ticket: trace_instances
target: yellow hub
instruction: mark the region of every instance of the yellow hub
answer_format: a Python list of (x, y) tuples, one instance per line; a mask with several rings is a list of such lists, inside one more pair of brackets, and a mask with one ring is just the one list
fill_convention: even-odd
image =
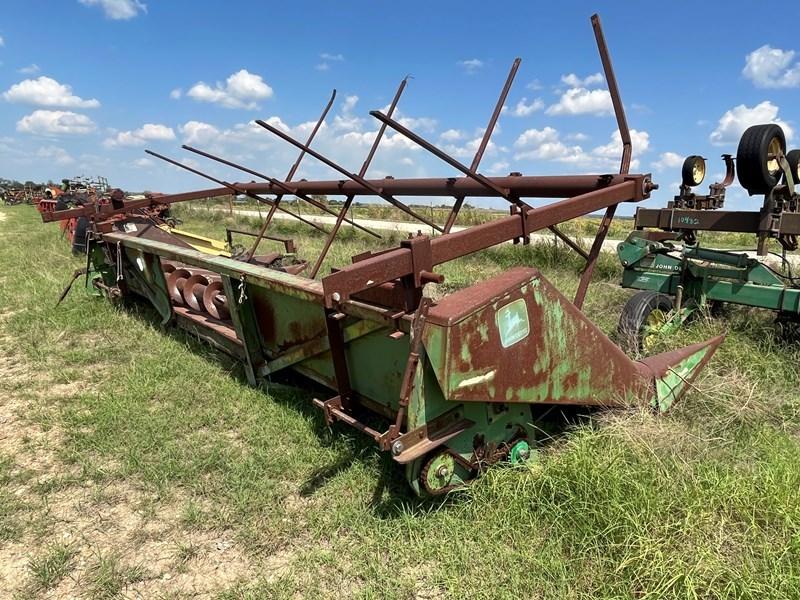
[(668, 314), (659, 309), (654, 309), (646, 318), (644, 324), (642, 334), (642, 344), (643, 348), (646, 352), (652, 350), (656, 344), (659, 334), (668, 321)]
[(695, 185), (699, 185), (703, 180), (705, 176), (705, 161), (698, 157), (699, 158), (695, 159), (692, 165), (692, 175), (693, 181)]
[(770, 142), (768, 148), (768, 154), (767, 167), (771, 175), (776, 175), (781, 169), (778, 157), (782, 152), (782, 147), (780, 139), (778, 137), (774, 137)]

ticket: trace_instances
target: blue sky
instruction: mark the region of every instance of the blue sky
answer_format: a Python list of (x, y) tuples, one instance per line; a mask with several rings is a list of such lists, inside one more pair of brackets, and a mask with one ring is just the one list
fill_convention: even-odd
[[(800, 46), (793, 28), (799, 9), (782, 4), (779, 17), (766, 18), (759, 2), (636, 3), (563, 1), (556, 3), (518, 2), (289, 2), (149, 0), (3, 0), (0, 32), (0, 176), (39, 180), (82, 175), (103, 175), (120, 188), (169, 192), (206, 187), (206, 181), (145, 156), (144, 147), (179, 158), (230, 181), (250, 179), (179, 150), (185, 141), (282, 178), (296, 155), (291, 147), (250, 123), (257, 118), (269, 120), (302, 139), (335, 87), (338, 97), (315, 147), (357, 172), (377, 127), (367, 111), (385, 107), (405, 74), (413, 76), (399, 106), (405, 124), (468, 163), (515, 56), (523, 60), (492, 144), (480, 167), (484, 174), (610, 172), (618, 166), (619, 149), (589, 17), (600, 12), (634, 137), (635, 171), (652, 172), (661, 189), (648, 204), (661, 206), (675, 191), (683, 156), (695, 153), (710, 157), (709, 176), (722, 175), (721, 152), (735, 153), (739, 132), (755, 122), (781, 122), (792, 144), (800, 144), (796, 111), (800, 87)], [(387, 136), (368, 174), (372, 176), (450, 176), (454, 170), (399, 137)], [(299, 176), (328, 178), (332, 172), (307, 157)], [(753, 204), (740, 189), (733, 189), (728, 205), (739, 209)]]

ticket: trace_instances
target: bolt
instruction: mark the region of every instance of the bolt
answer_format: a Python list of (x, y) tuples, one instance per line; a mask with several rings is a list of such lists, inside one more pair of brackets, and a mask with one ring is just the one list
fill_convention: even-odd
[(402, 453), (404, 449), (404, 444), (400, 441), (396, 441), (392, 444), (391, 451), (394, 456), (397, 456)]
[(331, 297), (334, 302), (338, 302), (341, 300), (341, 296), (340, 293), (336, 292), (334, 292), (331, 296)]
[(439, 479), (447, 479), (449, 475), (449, 470), (447, 466), (448, 465), (441, 465), (437, 470), (436, 474)]

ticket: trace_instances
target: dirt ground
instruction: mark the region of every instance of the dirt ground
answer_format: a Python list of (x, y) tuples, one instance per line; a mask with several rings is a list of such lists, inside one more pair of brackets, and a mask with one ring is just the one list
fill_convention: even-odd
[[(56, 384), (31, 369), (14, 351), (14, 340), (0, 328), (0, 455), (10, 462), (8, 491), (20, 507), (18, 511), (21, 534), (14, 540), (0, 543), (0, 598), (31, 597), (53, 598), (106, 597), (109, 591), (129, 598), (180, 597), (204, 598), (214, 595), (253, 574), (256, 566), (237, 546), (229, 532), (205, 531), (185, 527), (181, 521), (181, 508), (186, 502), (177, 492), (164, 499), (147, 492), (133, 481), (114, 478), (114, 465), (105, 465), (106, 474), (100, 481), (84, 478), (78, 465), (69, 464), (63, 460), (62, 432), (55, 426), (43, 426), (30, 417), (46, 406), (65, 400), (77, 392), (75, 384)], [(51, 590), (41, 590), (32, 572), (33, 550), (55, 546), (67, 547), (70, 555), (68, 573)], [(261, 573), (273, 573), (277, 577), (289, 562), (280, 552), (258, 567)]]

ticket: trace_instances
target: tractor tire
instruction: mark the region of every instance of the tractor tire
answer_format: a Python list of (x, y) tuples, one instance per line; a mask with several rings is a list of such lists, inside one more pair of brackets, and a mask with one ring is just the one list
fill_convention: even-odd
[(82, 255), (86, 253), (86, 247), (88, 228), (88, 219), (83, 216), (78, 218), (72, 241), (72, 251), (73, 255)]
[(619, 320), (617, 332), (620, 345), (627, 353), (634, 355), (641, 354), (646, 348), (645, 342), (653, 317), (665, 317), (674, 307), (672, 297), (661, 293), (650, 291), (639, 291), (630, 298), (623, 308)]
[[(800, 149), (795, 149), (790, 151), (786, 154), (786, 158), (789, 165), (793, 180), (794, 185), (796, 188), (800, 188)], [(785, 181), (785, 174), (784, 179)]]
[(57, 211), (65, 210), (69, 208), (69, 202), (65, 199), (62, 197), (60, 197), (56, 200), (55, 209)]
[(743, 134), (738, 145), (736, 160), (737, 171), (740, 184), (748, 191), (749, 195), (766, 194), (779, 183), (782, 177), (782, 171), (778, 162), (769, 158), (769, 154), (779, 150), (785, 154), (786, 143), (784, 132), (780, 126), (772, 124), (750, 126)]

